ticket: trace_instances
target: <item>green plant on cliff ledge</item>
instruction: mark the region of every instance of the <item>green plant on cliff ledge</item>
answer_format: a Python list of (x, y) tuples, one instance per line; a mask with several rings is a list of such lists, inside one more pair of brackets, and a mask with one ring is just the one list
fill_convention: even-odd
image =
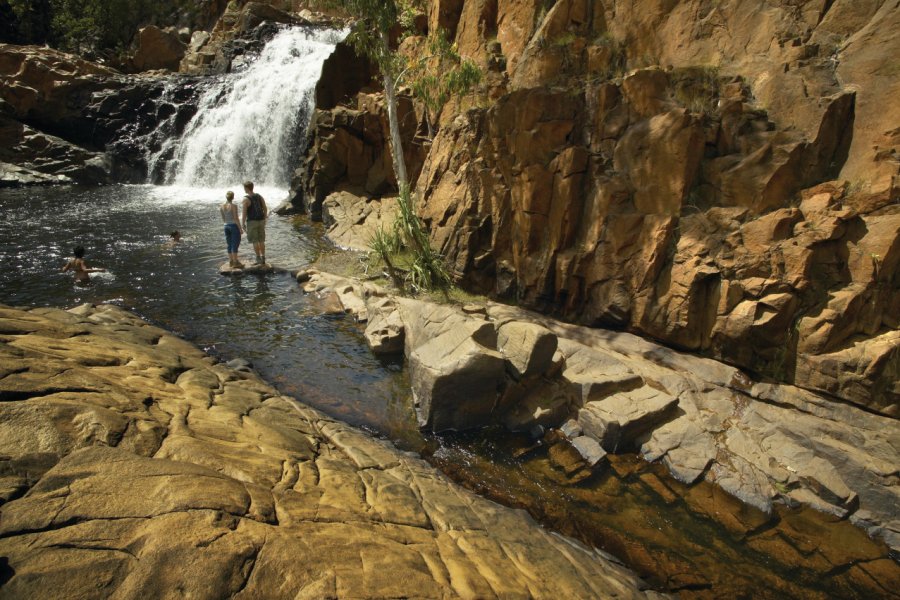
[(719, 72), (716, 66), (695, 66), (675, 69), (670, 73), (670, 78), (675, 89), (673, 98), (691, 112), (703, 115), (713, 115), (717, 109), (719, 94)]
[(620, 77), (626, 72), (626, 55), (623, 43), (616, 39), (608, 32), (603, 32), (597, 36), (592, 40), (591, 45), (596, 47), (604, 52), (606, 56), (603, 67), (597, 72), (592, 73), (602, 80), (607, 80)]
[(398, 74), (398, 82), (408, 83), (414, 96), (423, 102), (426, 112), (425, 116), (429, 138), (433, 137), (434, 131), (433, 121), (451, 97), (467, 93), (482, 80), (482, 72), (473, 60), (460, 58), (455, 44), (451, 44), (445, 31), (439, 30), (430, 34), (424, 45), (424, 54), (408, 58), (406, 68)]
[(439, 289), (445, 291), (449, 288), (451, 281), (442, 259), (431, 247), (424, 227), (412, 208), (408, 195), (398, 198), (399, 215), (391, 228), (377, 230), (370, 241), (370, 253), (380, 260), (393, 283), (400, 289), (407, 288), (417, 292)]
[(394, 284), (398, 287), (402, 287), (403, 283), (399, 268), (395, 263), (395, 257), (401, 251), (402, 245), (398, 233), (394, 230), (387, 230), (381, 227), (374, 234), (370, 242), (370, 250), (381, 260)]
[(409, 282), (413, 287), (427, 289), (448, 287), (450, 280), (439, 254), (433, 250), (423, 224), (415, 213), (403, 151), (397, 112), (396, 87), (407, 72), (408, 63), (397, 50), (392, 49), (391, 36), (399, 24), (403, 35), (410, 35), (413, 20), (424, 8), (424, 0), (317, 0), (316, 4), (340, 9), (355, 18), (348, 40), (360, 54), (367, 55), (378, 67), (382, 76), (389, 124), (391, 153), (399, 191), (399, 201), (400, 213), (394, 227), (403, 244), (413, 255), (409, 272)]

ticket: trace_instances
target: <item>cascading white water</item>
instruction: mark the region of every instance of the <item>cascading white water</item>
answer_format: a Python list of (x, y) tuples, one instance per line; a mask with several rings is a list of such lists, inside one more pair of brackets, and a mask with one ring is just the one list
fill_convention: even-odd
[(251, 180), (264, 186), (286, 188), (294, 165), (289, 163), (299, 144), (314, 103), (313, 94), (323, 63), (346, 33), (332, 30), (310, 30), (295, 28), (282, 30), (267, 44), (257, 59), (240, 72), (225, 75), (202, 94), (198, 104), (198, 112), (188, 125), (173, 158), (167, 165), (166, 181), (177, 185), (211, 187), (231, 185), (244, 180)]

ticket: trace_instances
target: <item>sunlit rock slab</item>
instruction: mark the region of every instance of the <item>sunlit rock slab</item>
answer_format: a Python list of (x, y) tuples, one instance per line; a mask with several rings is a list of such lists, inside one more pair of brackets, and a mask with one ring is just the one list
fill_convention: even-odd
[(285, 397), (248, 370), (233, 370), (186, 342), (117, 307), (85, 305), (72, 310), (0, 308), (0, 544), (4, 578), (0, 598), (52, 597), (64, 590), (66, 597), (317, 598), (635, 598), (654, 597), (631, 572), (595, 551), (539, 527), (525, 512), (504, 508), (458, 487), (422, 460)]

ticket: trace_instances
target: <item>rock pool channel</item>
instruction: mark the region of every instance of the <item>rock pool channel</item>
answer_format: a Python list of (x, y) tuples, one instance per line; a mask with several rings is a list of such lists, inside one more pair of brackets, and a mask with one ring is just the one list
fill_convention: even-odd
[[(780, 508), (775, 515), (765, 515), (734, 500), (718, 488), (705, 483), (689, 487), (676, 482), (661, 468), (632, 455), (613, 456), (610, 467), (585, 480), (571, 481), (550, 459), (548, 447), (497, 430), (430, 437), (418, 431), (401, 363), (382, 363), (365, 346), (361, 326), (348, 319), (321, 315), (289, 274), (227, 278), (216, 270), (225, 258), (224, 239), (216, 208), (225, 189), (149, 186), (63, 187), (0, 190), (0, 261), (0, 302), (12, 305), (69, 307), (83, 303), (109, 302), (130, 308), (152, 322), (176, 332), (224, 360), (243, 358), (284, 393), (426, 457), (455, 480), (501, 503), (524, 508), (546, 526), (610, 552), (642, 575), (654, 588), (699, 598), (867, 598), (896, 596), (900, 585), (900, 569), (885, 547), (845, 521), (834, 521), (812, 510)], [(302, 217), (273, 217), (269, 224), (268, 255), (270, 262), (290, 269), (302, 267), (324, 253), (334, 252), (319, 226)], [(87, 288), (78, 287), (60, 269), (76, 244), (85, 245), (88, 265), (108, 268)], [(285, 192), (264, 187), (261, 191), (274, 204)], [(169, 232), (178, 229), (183, 242), (169, 245)]]

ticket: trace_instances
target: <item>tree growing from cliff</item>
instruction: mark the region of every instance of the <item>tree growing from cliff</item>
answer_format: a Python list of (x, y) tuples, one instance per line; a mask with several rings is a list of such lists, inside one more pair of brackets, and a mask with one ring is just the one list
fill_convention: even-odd
[[(341, 10), (355, 19), (348, 40), (360, 54), (369, 57), (378, 67), (382, 77), (389, 123), (391, 155), (399, 191), (399, 212), (394, 233), (415, 255), (408, 272), (414, 286), (428, 288), (447, 288), (450, 279), (439, 254), (432, 249), (427, 233), (413, 206), (397, 112), (397, 87), (403, 83), (411, 84), (413, 93), (422, 100), (427, 112), (426, 119), (431, 130), (431, 116), (436, 114), (452, 94), (464, 92), (480, 79), (480, 72), (471, 61), (462, 61), (451, 45), (440, 35), (430, 37), (426, 43), (427, 53), (414, 57), (404, 57), (391, 42), (412, 34), (414, 19), (424, 8), (424, 0), (317, 0), (320, 5)], [(373, 248), (381, 256), (395, 281), (400, 280), (388, 254), (399, 245), (386, 239), (390, 236), (383, 233), (373, 243)]]
[(451, 97), (465, 94), (481, 81), (482, 73), (474, 61), (461, 58), (455, 45), (451, 44), (445, 32), (441, 30), (430, 33), (422, 48), (424, 53), (408, 59), (406, 68), (399, 77), (400, 81), (409, 83), (413, 95), (423, 102), (426, 111), (425, 118), (428, 129), (429, 137), (433, 137), (433, 121)]

